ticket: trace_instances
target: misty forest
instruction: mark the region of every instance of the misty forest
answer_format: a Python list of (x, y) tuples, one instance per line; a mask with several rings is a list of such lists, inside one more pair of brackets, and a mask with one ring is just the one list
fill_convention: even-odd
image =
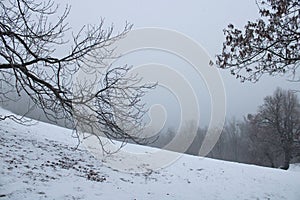
[[(300, 155), (299, 131), (300, 127), (299, 119), (300, 119), (299, 113), (300, 105), (295, 91), (286, 91), (279, 88), (271, 95), (265, 97), (264, 102), (258, 109), (256, 113), (246, 115), (243, 120), (229, 119), (226, 122), (223, 128), (220, 138), (212, 150), (208, 155), (208, 157), (224, 160), (233, 161), (242, 163), (253, 164), (276, 168), (288, 169), (290, 163), (299, 163)], [(206, 133), (205, 128), (199, 128), (192, 144), (186, 152), (187, 154), (198, 155), (202, 143)], [(175, 133), (170, 128), (167, 132), (162, 134), (162, 135), (153, 145), (158, 147), (162, 147), (171, 140)], [(193, 126), (192, 122), (186, 125), (186, 133), (188, 138), (189, 126)]]
[[(223, 30), (214, 30), (222, 33), (223, 42), (217, 54), (209, 61), (208, 66), (234, 78), (242, 91), (245, 84), (257, 84), (269, 77), (276, 79), (284, 77), (285, 81), (296, 85), (296, 89), (283, 87), (278, 84), (271, 94), (266, 92), (255, 109), (240, 116), (226, 116), (224, 125), (220, 127), (221, 133), (211, 150), (203, 160), (199, 160), (201, 148), (209, 131), (206, 124), (198, 124), (198, 119), (185, 121), (180, 132), (172, 124), (168, 124), (154, 135), (142, 135), (145, 124), (144, 120), (149, 108), (145, 98), (149, 92), (156, 90), (160, 83), (156, 82), (146, 83), (140, 74), (132, 74), (133, 66), (128, 63), (116, 66), (112, 64), (114, 59), (119, 56), (115, 54), (115, 44), (125, 38), (134, 29), (135, 21), (126, 22), (120, 27), (106, 23), (105, 16), (101, 16), (99, 23), (92, 25), (87, 22), (77, 32), (69, 24), (69, 16), (72, 11), (72, 3), (69, 5), (50, 0), (39, 1), (29, 0), (5, 0), (0, 2), (0, 104), (1, 108), (0, 117), (0, 199), (121, 199), (199, 199), (202, 194), (204, 199), (299, 199), (300, 173), (296, 169), (300, 162), (300, 72), (300, 2), (296, 0), (252, 0), (260, 17), (256, 19), (249, 19), (242, 28), (229, 21)], [(122, 171), (110, 166), (111, 162), (126, 166), (126, 160), (132, 156), (123, 156), (122, 149), (128, 147), (145, 152), (146, 161), (149, 149), (160, 149), (164, 152), (170, 150), (174, 153), (183, 153), (182, 157), (168, 163), (167, 168), (157, 169), (151, 168), (152, 154), (147, 162)], [(83, 148), (81, 145), (91, 137), (105, 156), (99, 160), (90, 155), (91, 147)], [(186, 139), (192, 141), (187, 149), (165, 147), (181, 134)], [(106, 148), (108, 142), (120, 144), (117, 150), (113, 152)], [(230, 194), (230, 188), (218, 187), (231, 182), (236, 191)], [(206, 190), (206, 184), (212, 184), (215, 189)], [(245, 189), (241, 185), (250, 184), (252, 189)], [(234, 96), (235, 101), (241, 103), (240, 96)], [(132, 190), (137, 184), (141, 191)], [(59, 192), (56, 188), (70, 188)], [(186, 186), (186, 192), (178, 192)], [(242, 102), (245, 108), (249, 102)], [(191, 134), (196, 128), (196, 135)], [(96, 182), (103, 185), (92, 185)], [(142, 172), (137, 172), (134, 167)], [(173, 185), (173, 189), (167, 185)]]

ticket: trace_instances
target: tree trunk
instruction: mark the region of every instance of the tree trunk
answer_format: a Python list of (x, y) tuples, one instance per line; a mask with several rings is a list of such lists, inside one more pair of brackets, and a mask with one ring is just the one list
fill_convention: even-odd
[(289, 166), (291, 158), (291, 149), (290, 147), (286, 147), (286, 149), (284, 151), (284, 162), (282, 167), (280, 168), (286, 170), (290, 167)]
[(272, 168), (275, 168), (274, 160), (272, 155), (271, 154), (267, 152), (266, 155), (266, 156), (270, 163)]

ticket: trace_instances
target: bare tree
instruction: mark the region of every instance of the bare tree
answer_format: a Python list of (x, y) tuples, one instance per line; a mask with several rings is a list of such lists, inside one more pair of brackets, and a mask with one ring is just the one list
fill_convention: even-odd
[(262, 135), (259, 137), (263, 138), (265, 143), (272, 144), (281, 147), (284, 154), (284, 159), (283, 168), (286, 169), (288, 168), (292, 157), (293, 146), (295, 141), (298, 141), (300, 133), (300, 105), (296, 94), (290, 91), (286, 91), (281, 89), (277, 89), (272, 96), (267, 96), (264, 100), (264, 105), (260, 106), (258, 114), (252, 119), (256, 126), (257, 127), (256, 132), (260, 134), (264, 134), (264, 136)]
[(293, 80), (299, 81), (296, 75), (297, 68), (299, 67), (300, 61), (300, 5), (299, 0), (258, 0), (256, 1), (261, 17), (254, 22), (249, 21), (245, 26), (244, 30), (236, 29), (233, 24), (229, 24), (227, 29), (223, 30), (226, 38), (223, 44), (223, 49), (221, 54), (217, 56), (216, 64), (223, 69), (230, 69), (232, 74), (243, 81), (247, 80), (252, 81), (256, 81), (265, 73), (273, 75), (287, 73), (293, 76)]
[(273, 127), (262, 125), (261, 120), (262, 120), (258, 115), (254, 115), (248, 114), (247, 119), (245, 119), (244, 124), (247, 134), (249, 138), (249, 151), (251, 158), (251, 162), (256, 164), (265, 166), (276, 167), (280, 165), (281, 157), (283, 150), (281, 147), (279, 135), (276, 133), (276, 129)]
[(232, 160), (237, 161), (239, 160), (239, 142), (241, 142), (240, 131), (238, 125), (238, 124), (235, 118), (231, 118), (233, 119), (226, 121), (226, 123), (223, 130), (224, 134), (226, 134), (226, 140), (228, 155), (226, 156), (231, 157)]
[[(105, 29), (103, 20), (97, 25), (86, 25), (76, 34), (72, 33), (70, 41), (66, 35), (71, 33), (66, 20), (71, 8), (67, 5), (62, 14), (57, 16), (59, 9), (51, 0), (39, 2), (34, 0), (9, 0), (0, 2), (0, 95), (1, 101), (9, 100), (9, 93), (27, 94), (31, 99), (46, 115), (51, 120), (68, 119), (73, 120), (73, 127), (94, 133), (100, 130), (110, 139), (117, 139), (125, 141), (131, 140), (139, 142), (140, 140), (134, 128), (142, 126), (142, 117), (145, 113), (144, 104), (141, 103), (141, 99), (147, 90), (155, 86), (140, 83), (141, 79), (135, 75), (129, 75), (130, 67), (125, 65), (114, 67), (110, 64), (110, 60), (115, 56), (110, 46), (116, 41), (126, 36), (132, 25), (127, 24), (122, 32), (115, 33), (113, 26)], [(77, 74), (92, 74), (93, 79), (83, 78)], [(64, 55), (59, 56), (66, 48), (70, 48)], [(5, 115), (0, 117), (5, 120)], [(54, 24), (54, 18), (58, 20)]]

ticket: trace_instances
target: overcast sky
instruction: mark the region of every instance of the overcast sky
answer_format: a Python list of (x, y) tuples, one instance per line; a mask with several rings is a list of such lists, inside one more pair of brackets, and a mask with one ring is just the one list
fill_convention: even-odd
[[(100, 18), (105, 18), (105, 22), (109, 25), (113, 23), (116, 28), (121, 30), (126, 21), (134, 24), (134, 28), (153, 27), (165, 28), (174, 30), (186, 35), (194, 40), (204, 47), (212, 58), (221, 51), (222, 43), (224, 41), (223, 30), (230, 22), (239, 27), (243, 27), (248, 20), (255, 20), (258, 16), (258, 11), (254, 0), (228, 0), (224, 1), (216, 0), (189, 0), (185, 1), (179, 0), (153, 0), (149, 1), (129, 0), (118, 1), (116, 0), (105, 1), (101, 0), (62, 0), (56, 1), (61, 5), (68, 4), (72, 6), (71, 12), (68, 19), (70, 25), (74, 30), (78, 30), (83, 24), (97, 24)], [(289, 88), (299, 88), (299, 83), (291, 83), (286, 81), (286, 77), (273, 77), (263, 76), (261, 80), (257, 83), (242, 83), (234, 77), (230, 75), (229, 71), (220, 70), (224, 82), (227, 99), (227, 117), (235, 117), (240, 118), (248, 113), (254, 113), (257, 109), (258, 105), (262, 104), (264, 96), (272, 94), (276, 87)], [(130, 57), (130, 62), (140, 64), (150, 62), (156, 56), (155, 52), (148, 55), (144, 52), (143, 54)], [(163, 62), (167, 64), (177, 62), (178, 65), (185, 66), (178, 58), (173, 58), (166, 54), (161, 54), (155, 58), (155, 62)], [(206, 113), (210, 106), (206, 105), (210, 99), (202, 95), (205, 103), (202, 107), (201, 115), (210, 116)], [(203, 117), (203, 124), (207, 123), (209, 119), (208, 117)], [(204, 91), (199, 95), (206, 93)]]

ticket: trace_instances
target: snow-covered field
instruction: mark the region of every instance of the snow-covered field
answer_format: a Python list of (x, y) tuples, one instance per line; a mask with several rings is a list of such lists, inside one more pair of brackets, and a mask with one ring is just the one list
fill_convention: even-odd
[[(163, 169), (141, 173), (133, 171), (125, 173), (107, 166), (102, 161), (98, 160), (82, 147), (76, 150), (77, 140), (71, 137), (72, 131), (67, 129), (40, 122), (32, 126), (24, 126), (9, 120), (0, 121), (0, 200), (9, 199), (21, 200), (30, 199), (89, 199), (93, 200), (104, 199), (126, 200), (131, 199), (202, 199), (206, 200), (215, 199), (226, 199), (230, 200), (241, 199), (275, 199), (300, 200), (300, 167), (294, 164), (289, 171), (235, 163), (184, 155), (171, 165)], [(140, 146), (130, 145), (131, 150), (145, 148)], [(1, 114), (8, 112), (0, 109)], [(118, 158), (118, 154), (114, 154), (114, 159)], [(121, 155), (118, 162), (122, 162)]]

